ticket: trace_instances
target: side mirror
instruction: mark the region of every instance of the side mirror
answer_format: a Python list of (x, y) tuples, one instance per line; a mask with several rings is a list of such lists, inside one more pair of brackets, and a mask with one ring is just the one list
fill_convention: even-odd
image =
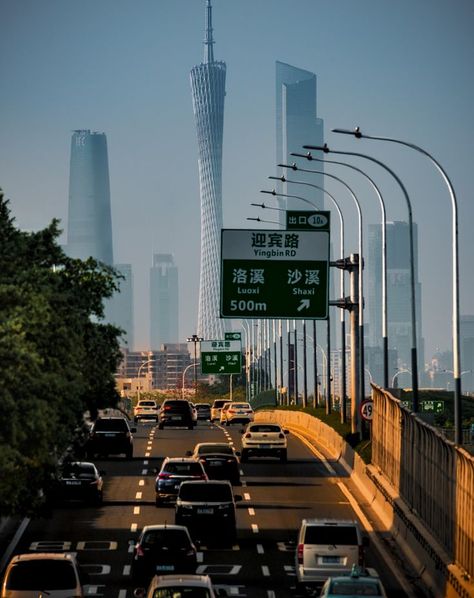
[(142, 587), (139, 587), (134, 590), (133, 594), (135, 598), (144, 598), (146, 594), (146, 589)]
[(192, 456), (193, 453), (189, 450), (187, 452), (186, 450), (185, 456), (188, 457)]
[(239, 502), (243, 499), (241, 495), (234, 495), (234, 498), (235, 502)]
[(241, 452), (239, 451), (235, 451), (235, 455), (239, 457), (241, 456)]
[(284, 429), (284, 433), (287, 434), (291, 433), (290, 432), (288, 429)]

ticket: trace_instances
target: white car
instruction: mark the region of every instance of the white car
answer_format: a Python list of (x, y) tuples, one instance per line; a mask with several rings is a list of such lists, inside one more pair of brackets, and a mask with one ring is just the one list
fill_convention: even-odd
[(148, 400), (139, 400), (134, 408), (134, 422), (136, 423), (140, 420), (144, 419), (148, 419), (156, 421), (158, 420), (158, 406), (156, 401), (147, 399)]
[(217, 596), (227, 595), (214, 590), (209, 575), (200, 575), (184, 574), (182, 575), (171, 575), (153, 576), (147, 592), (142, 588), (137, 588), (134, 593), (136, 598), (184, 598), (187, 596), (199, 596), (199, 598), (217, 598)]
[(281, 462), (286, 462), (287, 458), (287, 435), (289, 431), (282, 428), (279, 424), (275, 423), (254, 422), (249, 424), (242, 432), (242, 440), (241, 461), (246, 462), (249, 458), (254, 456), (258, 457), (265, 456), (275, 457), (279, 458)]
[(224, 405), (221, 412), (220, 423), (228, 426), (233, 423), (248, 423), (254, 421), (254, 411), (248, 402), (229, 402)]

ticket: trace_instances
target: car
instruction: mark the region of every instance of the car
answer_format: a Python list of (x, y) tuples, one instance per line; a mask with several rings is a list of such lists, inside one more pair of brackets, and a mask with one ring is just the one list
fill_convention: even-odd
[(254, 421), (254, 411), (248, 402), (231, 402), (230, 404), (226, 404), (222, 410), (220, 423), (228, 426), (234, 423), (246, 423)]
[(236, 502), (243, 500), (240, 495), (234, 495), (229, 481), (215, 480), (205, 481), (186, 481), (181, 484), (179, 489), (175, 507), (175, 524), (187, 526), (192, 537), (199, 539), (211, 537), (215, 539), (233, 543), (236, 537)]
[(159, 411), (158, 428), (163, 430), (165, 426), (177, 426), (186, 427), (189, 429), (193, 429), (195, 425), (191, 405), (186, 399), (165, 399), (161, 406)]
[(211, 418), (211, 407), (209, 403), (198, 403), (196, 404), (197, 416), (198, 420), (210, 420)]
[(319, 587), (325, 582), (327, 578), (350, 574), (354, 565), (363, 567), (365, 558), (365, 548), (368, 542), (362, 535), (359, 524), (356, 520), (320, 519), (303, 519), (298, 534), (297, 547), (295, 555), (295, 564), (297, 583), (301, 589)]
[(239, 460), (240, 452), (234, 450), (232, 446), (228, 443), (205, 442), (196, 444), (193, 451), (186, 454), (201, 462), (210, 480), (211, 479), (224, 479), (228, 480), (234, 485), (240, 485), (240, 465)]
[(155, 481), (155, 502), (157, 507), (161, 505), (164, 500), (176, 499), (180, 485), (183, 481), (190, 480), (207, 480), (208, 478), (202, 463), (193, 458), (173, 457), (166, 457), (163, 462)]
[(103, 478), (104, 472), (98, 470), (94, 463), (89, 462), (71, 461), (67, 461), (61, 466), (56, 480), (51, 491), (51, 499), (84, 501), (90, 503), (97, 504), (101, 504), (103, 499)]
[(189, 575), (165, 575), (155, 576), (152, 580), (147, 591), (143, 588), (137, 588), (134, 593), (135, 598), (216, 598), (219, 596), (227, 596), (224, 590), (214, 590), (209, 575)]
[(375, 570), (353, 566), (352, 570), (349, 576), (345, 576), (331, 577), (326, 580), (321, 591), (320, 596), (326, 598), (333, 598), (337, 597), (354, 598), (361, 596), (371, 596), (377, 598), (387, 598), (387, 594)]
[(221, 410), (224, 404), (229, 401), (220, 399), (216, 399), (213, 403), (211, 409), (211, 422), (212, 422), (220, 420), (220, 416)]
[(134, 548), (131, 566), (131, 573), (134, 584), (148, 584), (154, 575), (173, 573), (195, 573), (197, 565), (197, 550), (186, 527), (178, 525), (172, 525), (166, 524), (148, 525), (143, 528)]
[(279, 458), (281, 462), (286, 462), (287, 458), (287, 435), (289, 431), (283, 428), (278, 423), (253, 422), (247, 425), (245, 429), (241, 430), (242, 435), (241, 444), (242, 444), (241, 457), (241, 462), (247, 462), (250, 457), (274, 457)]
[(24, 598), (28, 596), (46, 596), (50, 598), (67, 598), (72, 596), (82, 598), (85, 594), (83, 586), (89, 580), (78, 564), (75, 555), (68, 553), (58, 553), (38, 552), (36, 553), (20, 554), (13, 557), (7, 567), (3, 580), (0, 594), (1, 598)]
[(225, 423), (226, 419), (225, 418), (225, 412), (230, 406), (231, 405), (231, 401), (226, 401), (222, 406), (220, 410), (219, 418), (218, 418), (221, 425)]
[(106, 417), (99, 417), (92, 426), (90, 436), (86, 448), (86, 454), (89, 459), (97, 455), (125, 454), (126, 458), (133, 458), (133, 432), (136, 432), (136, 428), (130, 426), (127, 420), (123, 417), (108, 416)]
[(158, 421), (158, 406), (155, 400), (150, 400), (139, 400), (134, 408), (134, 422), (137, 423), (142, 420), (149, 420)]

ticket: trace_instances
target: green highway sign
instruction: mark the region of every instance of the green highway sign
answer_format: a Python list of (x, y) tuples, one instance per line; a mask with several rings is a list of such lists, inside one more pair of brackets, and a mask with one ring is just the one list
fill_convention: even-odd
[(224, 335), (225, 340), (236, 340), (241, 341), (241, 332), (225, 332)]
[(201, 370), (203, 374), (240, 374), (242, 369), (242, 363), (241, 340), (216, 340), (214, 341), (201, 341)]
[(326, 319), (328, 315), (329, 295), (329, 230), (257, 230), (223, 229), (221, 249), (221, 317), (232, 318), (280, 318), (303, 319)]
[(320, 230), (330, 231), (330, 211), (298, 211), (286, 210), (286, 225), (289, 230)]
[[(425, 413), (443, 413), (445, 410), (445, 400), (423, 400), (419, 402), (419, 408), (420, 412)], [(413, 408), (412, 407), (412, 401), (401, 401), (402, 404), (409, 409)]]

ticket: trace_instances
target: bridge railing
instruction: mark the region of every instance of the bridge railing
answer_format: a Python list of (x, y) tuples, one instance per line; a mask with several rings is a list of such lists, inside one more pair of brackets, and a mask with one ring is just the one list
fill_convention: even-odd
[(447, 439), (439, 432), (412, 413), (387, 391), (373, 385), (372, 393), (374, 404), (372, 426), (372, 463), (380, 469), (400, 495), (440, 543), (455, 562), (470, 575), (474, 575), (474, 457)]

